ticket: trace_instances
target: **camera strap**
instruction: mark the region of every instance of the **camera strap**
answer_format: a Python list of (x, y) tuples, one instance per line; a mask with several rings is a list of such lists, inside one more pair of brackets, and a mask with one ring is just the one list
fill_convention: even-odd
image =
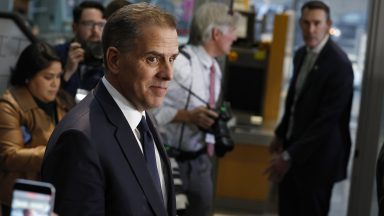
[[(185, 45), (183, 45), (179, 47), (180, 53), (187, 58), (192, 69), (191, 59), (191, 55), (184, 50)], [(177, 149), (181, 150), (181, 146), (183, 138), (183, 135), (185, 127), (185, 123), (182, 123), (181, 128), (180, 134), (179, 141)], [(192, 80), (188, 89), (188, 93), (187, 100), (185, 105), (184, 110), (187, 110), (190, 100), (191, 94), (191, 89), (193, 81), (194, 80)]]
[[(181, 149), (181, 145), (183, 137), (184, 130), (185, 126), (185, 123), (182, 123), (180, 135), (179, 140), (178, 149)], [(188, 91), (187, 101), (185, 105), (184, 110), (187, 110), (189, 103), (191, 94), (190, 91)], [(189, 89), (191, 88), (192, 84), (191, 82), (190, 88)]]

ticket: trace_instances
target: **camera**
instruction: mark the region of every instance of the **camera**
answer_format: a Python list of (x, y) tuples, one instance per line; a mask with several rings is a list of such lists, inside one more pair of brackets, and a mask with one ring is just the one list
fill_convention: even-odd
[(85, 51), (83, 64), (93, 67), (100, 67), (103, 63), (103, 54), (102, 45), (100, 41), (96, 42), (86, 41), (82, 41), (80, 42), (81, 46), (84, 50)]
[(234, 143), (231, 137), (230, 131), (227, 125), (227, 122), (232, 118), (232, 114), (231, 110), (230, 103), (226, 101), (224, 101), (221, 106), (217, 109), (219, 116), (209, 131), (209, 132), (213, 134), (215, 138), (215, 153), (218, 157), (222, 157), (228, 152), (233, 150), (234, 148)]
[(81, 101), (88, 93), (92, 89), (95, 87), (104, 74), (102, 45), (101, 42), (96, 42), (74, 39), (74, 41), (80, 43), (81, 47), (84, 51), (84, 59), (79, 65), (77, 72), (79, 77), (78, 88), (76, 91), (75, 100), (77, 102)]

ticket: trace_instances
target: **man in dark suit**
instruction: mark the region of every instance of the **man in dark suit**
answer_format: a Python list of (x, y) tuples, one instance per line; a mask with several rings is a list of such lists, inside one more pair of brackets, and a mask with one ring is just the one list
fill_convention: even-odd
[(300, 24), (305, 45), (296, 52), (294, 59), (294, 72), (287, 95), (284, 114), (280, 123), (275, 130), (275, 137), (270, 146), (273, 157), (270, 166), (267, 170), (270, 179), (279, 182), (279, 210), (280, 216), (308, 216), (327, 215), (333, 186), (335, 182), (342, 180), (346, 178), (351, 142), (349, 127), (350, 114), (353, 91), (353, 72), (351, 64), (347, 56), (329, 37), (329, 31), (332, 23), (330, 17), (329, 7), (321, 1), (309, 1), (302, 6)]
[(94, 90), (79, 104), (75, 107), (57, 127), (50, 139), (43, 162), (42, 171), (42, 179), (53, 184), (56, 188), (56, 194), (55, 211), (61, 216), (72, 215), (110, 215), (171, 216), (175, 215), (175, 198), (170, 166), (168, 159), (152, 121), (145, 110), (159, 106), (163, 100), (166, 93), (168, 84), (173, 75), (172, 64), (178, 53), (178, 41), (174, 17), (147, 3), (126, 5), (111, 16), (105, 26), (102, 38), (106, 71), (105, 75)]

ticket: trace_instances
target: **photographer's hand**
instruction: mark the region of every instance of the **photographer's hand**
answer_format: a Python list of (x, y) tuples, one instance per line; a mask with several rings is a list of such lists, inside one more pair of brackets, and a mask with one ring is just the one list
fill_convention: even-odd
[(204, 129), (209, 129), (214, 123), (216, 118), (220, 117), (219, 116), (216, 112), (204, 106), (200, 106), (189, 112), (190, 114), (190, 122)]
[(68, 81), (75, 72), (77, 69), (80, 62), (84, 60), (84, 54), (85, 52), (83, 48), (81, 48), (81, 44), (77, 42), (74, 42), (70, 44), (70, 45), (68, 53), (67, 62), (64, 69), (63, 79), (66, 81)]
[(216, 118), (220, 117), (219, 116), (216, 112), (204, 106), (200, 106), (192, 110), (178, 110), (177, 114), (174, 117), (171, 122), (176, 123), (186, 123), (193, 124), (201, 128), (205, 129), (209, 129), (214, 123)]

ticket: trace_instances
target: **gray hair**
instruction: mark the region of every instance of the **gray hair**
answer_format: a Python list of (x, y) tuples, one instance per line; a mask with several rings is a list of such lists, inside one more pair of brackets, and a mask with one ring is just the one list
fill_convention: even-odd
[(233, 15), (229, 13), (229, 9), (227, 5), (223, 3), (215, 2), (207, 2), (200, 6), (197, 10), (194, 16), (191, 24), (190, 35), (189, 43), (195, 45), (200, 45), (205, 43), (209, 41), (212, 37), (212, 29), (217, 28), (224, 32), (230, 26), (235, 27), (238, 21), (239, 14), (235, 13)]

